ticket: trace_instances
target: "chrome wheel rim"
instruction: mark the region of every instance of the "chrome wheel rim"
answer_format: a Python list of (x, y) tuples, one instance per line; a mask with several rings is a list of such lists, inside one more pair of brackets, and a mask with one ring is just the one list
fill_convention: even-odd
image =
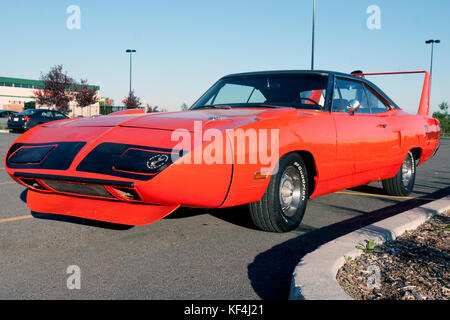
[(402, 182), (404, 186), (404, 187), (408, 187), (412, 176), (414, 171), (413, 166), (413, 161), (411, 157), (412, 156), (408, 156), (404, 162), (402, 166)]
[(289, 217), (293, 216), (296, 212), (299, 206), (301, 197), (301, 182), (299, 170), (293, 166), (289, 166), (284, 172), (282, 176), (280, 181), (279, 192), (279, 197), (282, 210), (283, 214)]

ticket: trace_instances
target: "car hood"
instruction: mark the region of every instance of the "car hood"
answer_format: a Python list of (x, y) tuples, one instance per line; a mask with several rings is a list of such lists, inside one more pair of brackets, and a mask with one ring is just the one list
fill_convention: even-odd
[(282, 116), (288, 113), (297, 112), (299, 111), (288, 108), (270, 109), (249, 108), (245, 109), (207, 109), (165, 113), (137, 114), (103, 116), (92, 118), (84, 118), (76, 120), (70, 120), (49, 125), (49, 127), (53, 126), (76, 127), (112, 127), (116, 126), (174, 131), (175, 130), (186, 130), (192, 132), (214, 127), (232, 127), (263, 119)]

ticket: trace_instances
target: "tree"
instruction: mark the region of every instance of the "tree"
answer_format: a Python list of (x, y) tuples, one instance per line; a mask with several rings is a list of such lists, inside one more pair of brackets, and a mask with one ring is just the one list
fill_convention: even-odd
[(88, 81), (86, 80), (81, 80), (81, 83), (75, 85), (75, 99), (78, 104), (81, 108), (84, 108), (93, 104), (94, 104), (99, 100), (98, 97), (96, 88), (88, 85)]
[(134, 93), (134, 91), (130, 91), (130, 92), (127, 98), (122, 101), (128, 109), (134, 109), (139, 107), (140, 105), (140, 98), (136, 97)]
[(55, 107), (59, 111), (63, 113), (69, 113), (69, 102), (73, 100), (74, 98), (69, 90), (74, 85), (74, 81), (67, 73), (63, 71), (63, 65), (56, 65), (46, 74), (42, 74), (40, 79), (43, 83), (44, 87), (42, 91), (36, 91), (35, 93), (37, 102), (42, 105), (46, 105)]
[(449, 112), (449, 106), (447, 102), (443, 101), (439, 106), (440, 111), (436, 112), (434, 112), (432, 116), (436, 119), (439, 120), (441, 129), (441, 134), (444, 135), (448, 134), (450, 131), (450, 122), (449, 115), (448, 110)]
[(189, 108), (186, 103), (183, 103), (180, 108), (181, 108), (182, 111), (187, 111)]
[(161, 112), (157, 109), (160, 107), (156, 106), (153, 106), (153, 107), (148, 104), (147, 103), (146, 109), (147, 107), (147, 111), (148, 113), (152, 113)]

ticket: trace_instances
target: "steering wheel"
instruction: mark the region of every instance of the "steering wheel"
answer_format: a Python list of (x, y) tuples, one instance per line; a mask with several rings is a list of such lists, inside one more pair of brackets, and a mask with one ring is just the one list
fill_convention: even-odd
[(301, 97), (299, 98), (300, 102), (302, 100), (307, 100), (314, 103), (314, 104), (320, 108), (322, 108), (322, 107), (319, 103), (312, 99), (305, 97)]

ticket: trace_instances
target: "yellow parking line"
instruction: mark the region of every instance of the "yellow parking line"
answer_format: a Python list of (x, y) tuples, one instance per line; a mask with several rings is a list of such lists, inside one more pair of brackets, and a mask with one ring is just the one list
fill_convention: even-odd
[(342, 194), (353, 195), (368, 196), (373, 197), (388, 198), (405, 199), (414, 199), (414, 197), (410, 197), (394, 196), (383, 195), (373, 194), (364, 193), (352, 192), (351, 192), (340, 191), (335, 193)]
[(435, 201), (439, 199), (432, 198), (412, 197), (392, 196), (386, 195), (370, 194), (366, 193), (350, 192), (340, 191), (335, 193), (342, 194), (352, 195), (365, 196), (375, 197), (386, 198), (403, 199), (408, 200), (413, 199), (429, 201)]
[(21, 216), (8, 218), (0, 219), (0, 223), (4, 223), (8, 222), (21, 220), (33, 218), (31, 215), (27, 215), (25, 216)]
[(12, 184), (17, 183), (13, 181), (9, 181), (11, 182), (0, 182), (0, 185)]

